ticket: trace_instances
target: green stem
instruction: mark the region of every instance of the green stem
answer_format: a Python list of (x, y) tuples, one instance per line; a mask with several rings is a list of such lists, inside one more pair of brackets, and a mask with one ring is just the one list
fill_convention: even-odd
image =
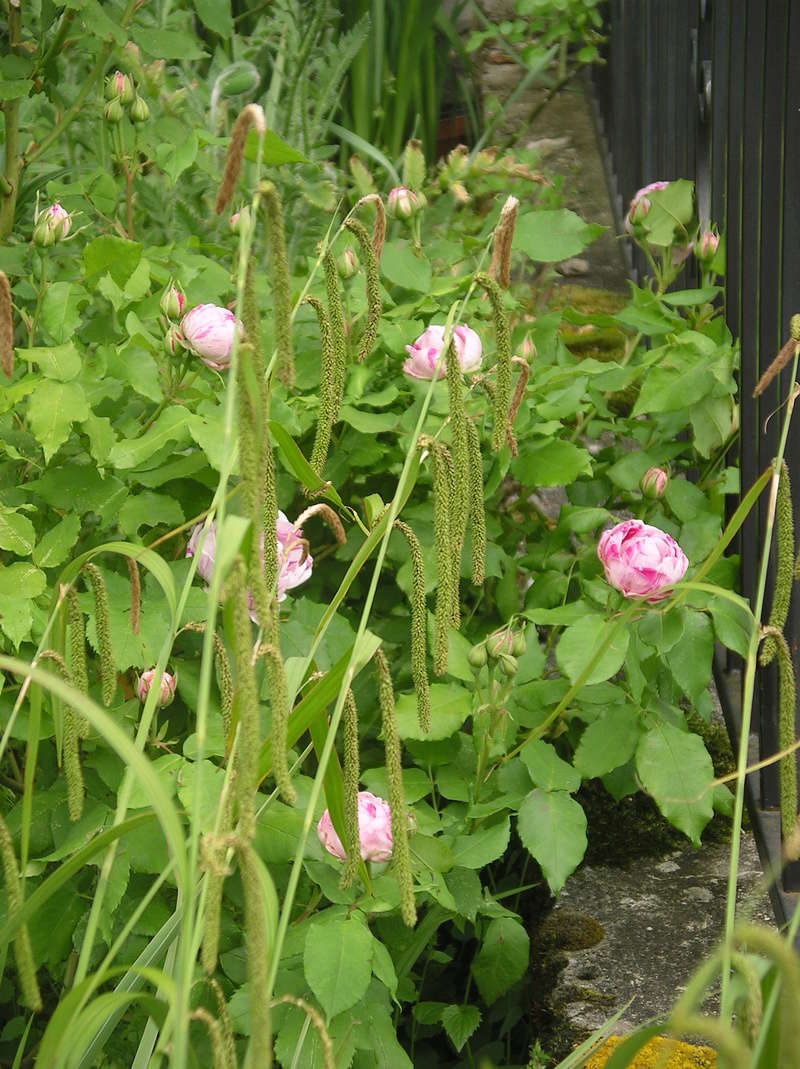
[(792, 367), (791, 389), (772, 475), (760, 565), (753, 609), (754, 623), (748, 646), (743, 689), (735, 800), (732, 821), (732, 834), (725, 920), (725, 940), (721, 981), (720, 1016), (723, 1021), (731, 1019), (730, 963), (736, 908), (737, 879), (741, 840), (741, 830), (748, 751), (755, 682), (756, 663), (759, 639), (759, 623), (762, 613), (776, 508), (779, 477), (795, 400), (797, 395), (796, 378), (798, 363), (798, 352), (796, 351)]
[(29, 326), (29, 348), (33, 348), (36, 331), (46, 290), (46, 258), (41, 255), (40, 260), (41, 267), (37, 300), (34, 314)]

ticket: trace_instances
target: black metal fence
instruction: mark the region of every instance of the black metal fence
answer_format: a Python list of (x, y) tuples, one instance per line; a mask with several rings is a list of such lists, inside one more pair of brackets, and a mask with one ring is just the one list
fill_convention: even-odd
[[(770, 419), (788, 390), (788, 371), (757, 400), (752, 397), (753, 386), (789, 335), (789, 318), (800, 309), (800, 0), (609, 0), (606, 65), (595, 70), (595, 91), (620, 220), (635, 190), (656, 179), (694, 179), (701, 222), (715, 221), (725, 235), (727, 255), (725, 307), (728, 326), (741, 341), (741, 429), (739, 459), (744, 491), (775, 456), (780, 418)], [(751, 786), (760, 845), (775, 863), (781, 858), (774, 813), (779, 804), (777, 766), (770, 765)], [(762, 757), (777, 751), (777, 684), (775, 670), (760, 670), (753, 725), (758, 732)], [(752, 599), (767, 504), (764, 494), (757, 512), (744, 525), (739, 542), (742, 594)], [(795, 486), (800, 488), (800, 433), (795, 422), (786, 457)], [(794, 593), (786, 632), (791, 651), (796, 654), (800, 633), (800, 594)], [(783, 890), (800, 891), (800, 866), (796, 863), (783, 870)], [(643, 265), (632, 260), (631, 271), (640, 271)]]

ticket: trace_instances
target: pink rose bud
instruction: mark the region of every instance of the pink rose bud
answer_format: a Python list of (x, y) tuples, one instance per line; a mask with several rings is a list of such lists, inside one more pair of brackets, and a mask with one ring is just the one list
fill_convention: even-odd
[(704, 264), (710, 263), (714, 258), (717, 252), (719, 245), (719, 236), (712, 231), (706, 229), (696, 241), (694, 246), (696, 259)]
[(648, 498), (653, 499), (660, 498), (664, 493), (667, 487), (669, 480), (668, 474), (664, 469), (657, 467), (652, 467), (647, 470), (642, 478), (640, 485), (643, 495)]
[(411, 190), (403, 186), (392, 188), (388, 196), (387, 203), (387, 213), (394, 218), (409, 219), (418, 213), (421, 207), (419, 196)]
[(666, 181), (657, 181), (647, 185), (636, 192), (630, 203), (629, 209), (625, 221), (625, 228), (628, 233), (633, 233), (635, 224), (640, 223), (649, 211), (651, 206), (647, 194), (651, 192), (665, 190), (670, 183)]
[(504, 654), (511, 654), (514, 635), (510, 628), (500, 628), (488, 636), (486, 640), (487, 651), (490, 657), (497, 658)]
[(130, 107), (130, 115), (131, 121), (135, 124), (145, 123), (149, 118), (150, 114), (150, 110), (145, 100), (137, 94), (134, 99)]
[(531, 363), (535, 359), (537, 354), (536, 347), (529, 335), (526, 335), (520, 348), (519, 352), (521, 356), (527, 363)]
[(170, 324), (164, 336), (164, 346), (167, 354), (173, 356), (184, 348), (183, 339), (181, 334), (180, 327), (176, 324)]
[(187, 347), (193, 351), (209, 368), (219, 371), (226, 369), (230, 363), (236, 331), (241, 335), (241, 324), (237, 324), (233, 311), (213, 304), (202, 304), (197, 306), (184, 316), (181, 325), (181, 332)]
[[(176, 677), (165, 671), (161, 678), (160, 694), (158, 703), (161, 708), (169, 706), (174, 698), (176, 687)], [(141, 703), (145, 702), (149, 692), (155, 681), (156, 669), (151, 669), (142, 673), (138, 681), (137, 694)]]
[(117, 70), (107, 77), (105, 84), (105, 95), (107, 100), (112, 101), (116, 100), (125, 105), (131, 103), (134, 98), (134, 88), (132, 80), (128, 75), (119, 70)]
[(248, 205), (230, 215), (229, 224), (230, 228), (233, 233), (238, 234), (249, 228), (251, 220), (251, 213)]
[(688, 566), (688, 560), (680, 547), (671, 536), (655, 527), (634, 519), (625, 521), (604, 532), (598, 543), (597, 554), (603, 565), (607, 582), (626, 597), (643, 599), (649, 602), (658, 602), (669, 596), (673, 586), (683, 578)]
[(34, 241), (40, 246), (49, 246), (67, 237), (71, 228), (71, 215), (56, 201), (45, 210), (38, 213), (35, 220)]
[[(436, 367), (442, 348), (446, 327), (432, 323), (416, 340), (413, 344), (405, 346), (410, 357), (403, 362), (403, 373), (413, 378), (429, 380), (435, 377), (442, 378), (446, 375), (446, 360), (442, 359), (438, 375), (436, 375)], [(462, 373), (474, 372), (481, 366), (482, 346), (478, 333), (464, 325), (460, 325), (453, 328), (452, 336)]]
[[(358, 795), (358, 813), (360, 852), (362, 860), (383, 862), (391, 859), (393, 848), (390, 807), (386, 801), (368, 791), (360, 791)], [(342, 861), (346, 859), (346, 851), (334, 827), (327, 808), (317, 824), (317, 834), (321, 843), (331, 855)]]
[(160, 307), (163, 314), (170, 320), (178, 320), (183, 314), (185, 303), (185, 297), (180, 288), (171, 283), (167, 287), (162, 295), (160, 302)]
[(216, 546), (216, 521), (212, 521), (204, 534), (204, 524), (200, 523), (193, 528), (186, 550), (186, 557), (197, 557), (197, 573), (208, 583), (212, 576)]
[(357, 272), (360, 266), (358, 257), (353, 249), (347, 247), (337, 259), (337, 267), (339, 275), (343, 280), (347, 280), (353, 277)]

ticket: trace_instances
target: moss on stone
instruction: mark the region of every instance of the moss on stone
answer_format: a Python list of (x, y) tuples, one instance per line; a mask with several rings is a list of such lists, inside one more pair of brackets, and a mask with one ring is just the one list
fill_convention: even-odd
[[(704, 1046), (696, 1046), (678, 1041), (657, 1037), (646, 1044), (628, 1064), (629, 1069), (717, 1069), (717, 1054), (711, 1049)], [(614, 1050), (626, 1037), (610, 1037), (592, 1056), (586, 1064), (586, 1069), (603, 1069)]]
[(605, 932), (601, 924), (589, 915), (563, 908), (548, 915), (542, 922), (535, 936), (535, 943), (538, 951), (545, 953), (573, 951), (587, 949), (596, 945), (604, 938)]

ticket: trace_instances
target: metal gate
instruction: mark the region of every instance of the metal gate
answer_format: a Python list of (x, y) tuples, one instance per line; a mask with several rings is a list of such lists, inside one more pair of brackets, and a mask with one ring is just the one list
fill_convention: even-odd
[[(767, 420), (788, 392), (788, 370), (757, 399), (752, 399), (753, 386), (789, 335), (789, 318), (800, 309), (800, 0), (609, 0), (605, 64), (594, 71), (595, 90), (619, 220), (636, 190), (653, 180), (687, 178), (695, 180), (701, 221), (715, 221), (726, 237), (725, 307), (728, 326), (741, 343), (739, 459), (743, 489), (747, 489), (775, 455), (780, 419)], [(750, 780), (749, 798), (764, 862), (780, 862), (777, 765), (772, 765)], [(759, 670), (753, 725), (758, 732), (761, 757), (777, 751), (777, 679), (775, 667)], [(752, 599), (767, 502), (764, 494), (757, 510), (745, 523), (737, 547), (741, 557), (741, 592)], [(795, 421), (786, 456), (794, 486), (800, 489), (800, 425)], [(800, 592), (794, 591), (785, 635), (795, 658), (800, 634)], [(783, 891), (800, 891), (800, 863), (783, 870)], [(728, 725), (736, 735), (736, 695), (729, 691)], [(791, 905), (783, 894), (775, 899), (781, 914)], [(629, 266), (636, 275), (645, 267), (633, 257)], [(719, 686), (724, 699), (728, 680), (720, 670)]]

